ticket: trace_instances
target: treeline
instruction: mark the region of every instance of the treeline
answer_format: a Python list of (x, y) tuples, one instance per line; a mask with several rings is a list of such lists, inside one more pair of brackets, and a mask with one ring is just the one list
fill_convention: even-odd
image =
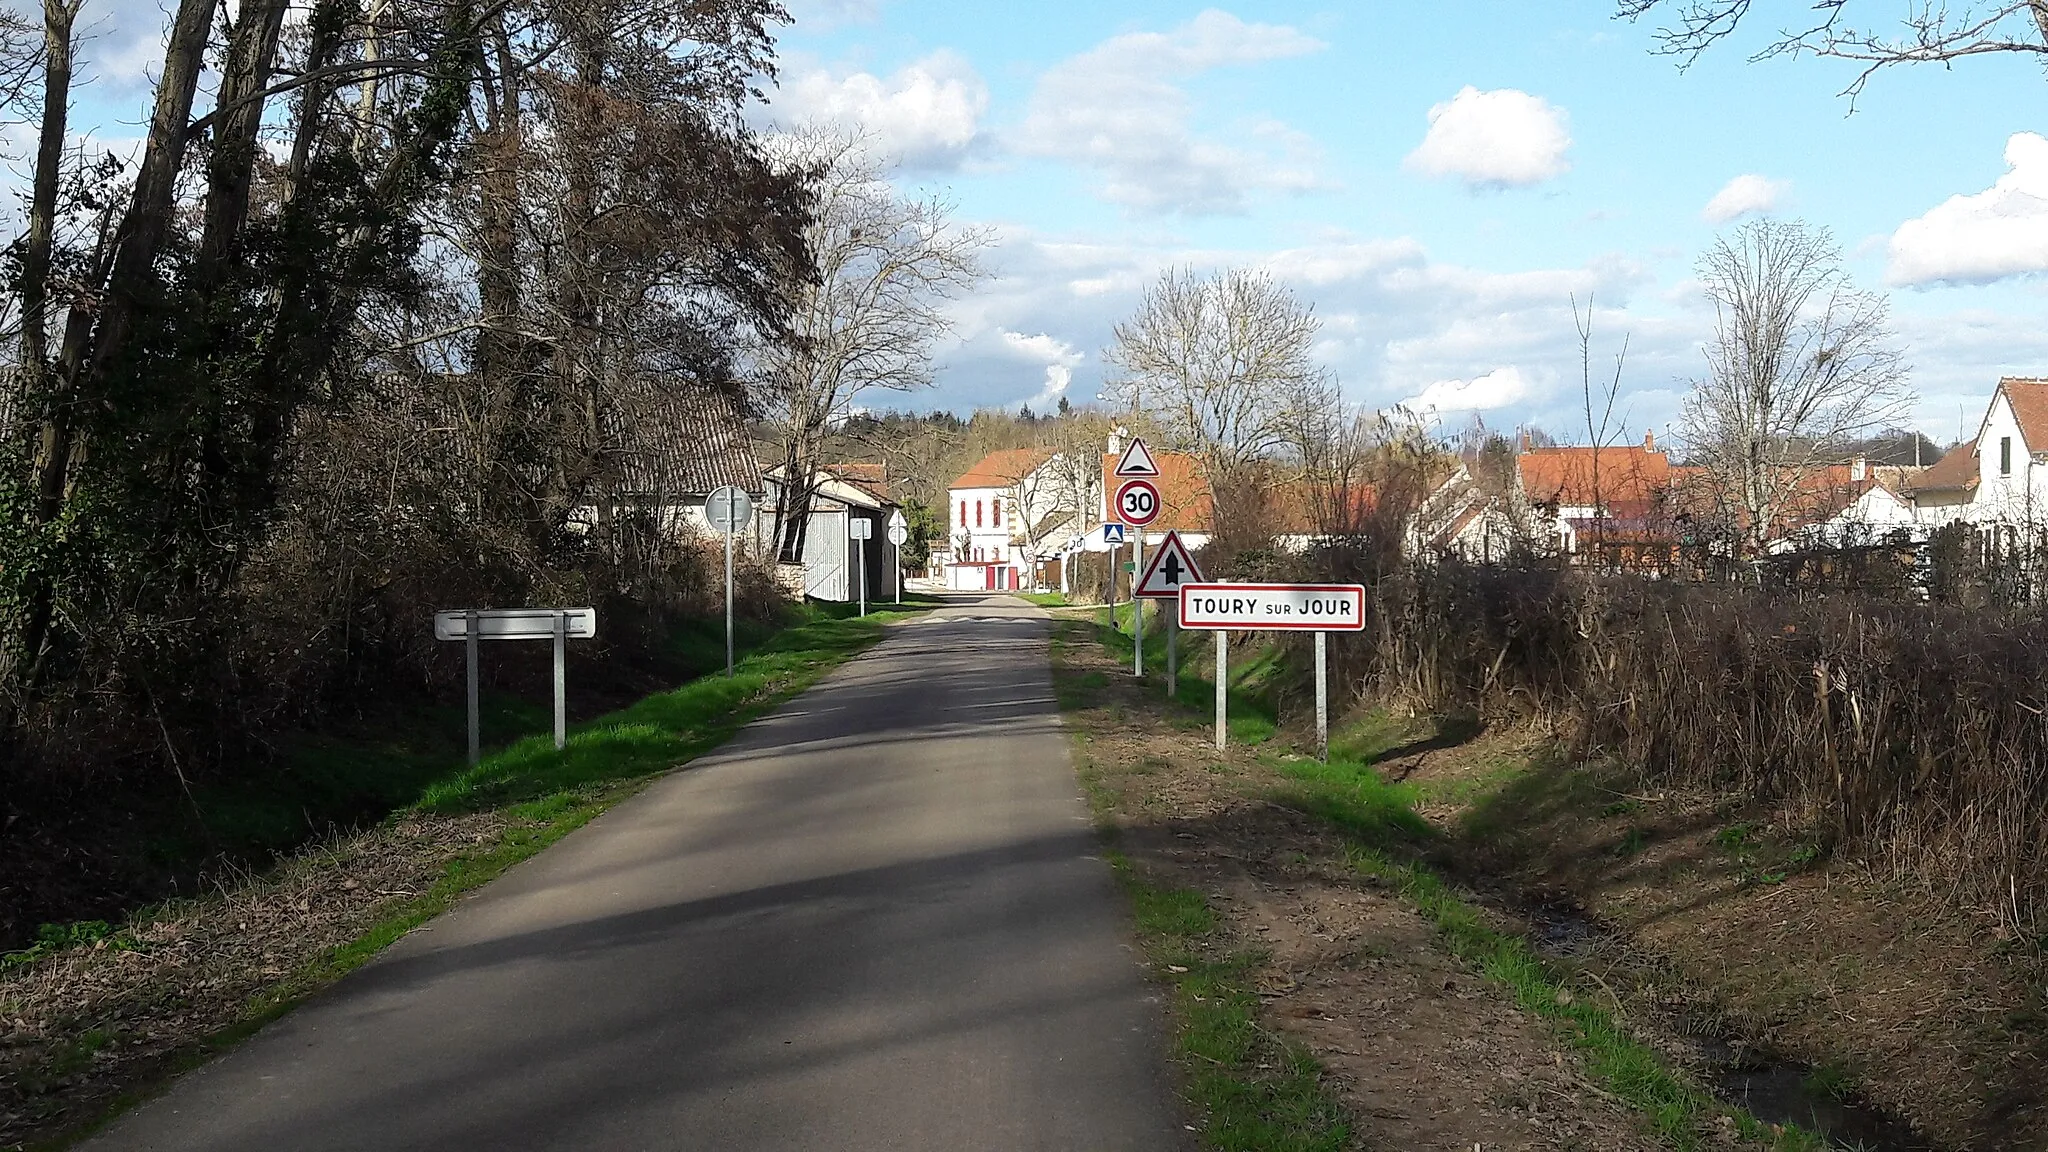
[(627, 655), (659, 647), (663, 617), (712, 611), (715, 593), (693, 545), (663, 522), (695, 451), (710, 433), (738, 434), (766, 350), (794, 348), (791, 319), (819, 280), (810, 245), (819, 172), (779, 154), (744, 119), (774, 65), (773, 27), (788, 17), (772, 0), (706, 0), (684, 4), (321, 0), (296, 24), (283, 0), (178, 0), (157, 76), (146, 140), (132, 165), (75, 143), (84, 69), (74, 63), (90, 0), (49, 0), (40, 23), (0, 21), (0, 39), (38, 144), (21, 228), (0, 268), (0, 868), (80, 850), (60, 841), (72, 813), (126, 789), (185, 789), (272, 764), (281, 731), (445, 686), (431, 639), (431, 610), (473, 604), (592, 602), (605, 609), (604, 645)]

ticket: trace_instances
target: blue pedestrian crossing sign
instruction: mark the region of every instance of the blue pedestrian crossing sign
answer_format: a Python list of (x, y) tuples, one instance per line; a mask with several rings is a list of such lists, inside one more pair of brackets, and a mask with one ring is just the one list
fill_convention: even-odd
[(1119, 545), (1126, 542), (1126, 525), (1119, 522), (1105, 522), (1102, 526), (1102, 537), (1105, 544), (1114, 545)]

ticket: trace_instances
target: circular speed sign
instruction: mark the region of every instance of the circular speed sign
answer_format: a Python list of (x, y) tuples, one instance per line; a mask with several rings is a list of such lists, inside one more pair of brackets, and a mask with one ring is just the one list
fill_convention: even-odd
[(1160, 496), (1157, 488), (1150, 480), (1138, 478), (1128, 480), (1117, 489), (1115, 500), (1115, 509), (1120, 519), (1136, 528), (1151, 524), (1162, 512)]

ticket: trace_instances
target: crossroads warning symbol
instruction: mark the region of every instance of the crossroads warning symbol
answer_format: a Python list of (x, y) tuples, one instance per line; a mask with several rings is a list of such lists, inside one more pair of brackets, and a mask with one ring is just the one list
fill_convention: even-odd
[(1182, 585), (1204, 582), (1191, 554), (1176, 532), (1169, 531), (1151, 559), (1134, 592), (1139, 597), (1178, 599)]

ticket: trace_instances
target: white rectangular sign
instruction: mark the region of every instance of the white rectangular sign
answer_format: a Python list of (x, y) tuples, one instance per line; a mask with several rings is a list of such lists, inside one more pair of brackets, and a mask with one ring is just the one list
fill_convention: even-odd
[[(551, 640), (555, 634), (555, 617), (566, 615), (565, 637), (572, 639), (595, 638), (596, 619), (593, 607), (560, 609), (477, 609), (477, 640)], [(438, 641), (467, 640), (467, 610), (437, 612), (435, 616), (435, 633)]]
[(1179, 600), (1179, 623), (1184, 629), (1360, 631), (1364, 630), (1364, 587), (1357, 585), (1254, 584), (1250, 583), (1182, 585)]
[(863, 517), (854, 517), (849, 520), (849, 538), (856, 540), (866, 540), (872, 538), (873, 522)]

